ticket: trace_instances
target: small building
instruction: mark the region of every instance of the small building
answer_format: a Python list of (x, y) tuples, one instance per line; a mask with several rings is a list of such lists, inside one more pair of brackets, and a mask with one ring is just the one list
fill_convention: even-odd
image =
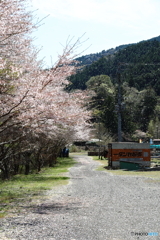
[(120, 168), (121, 164), (120, 165), (121, 162), (126, 163), (126, 165), (131, 162), (130, 166), (133, 162), (137, 167), (137, 165), (146, 167), (150, 167), (150, 161), (151, 157), (150, 150), (150, 144), (148, 143), (141, 143), (123, 142), (115, 142), (113, 143), (109, 143), (108, 146), (108, 155), (109, 167), (114, 168)]
[(153, 144), (156, 145), (160, 145), (160, 139), (153, 139)]

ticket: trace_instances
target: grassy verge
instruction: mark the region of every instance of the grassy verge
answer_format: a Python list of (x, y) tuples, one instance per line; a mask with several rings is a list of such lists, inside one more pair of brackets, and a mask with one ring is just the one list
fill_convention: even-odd
[(91, 157), (94, 158), (92, 159), (100, 163), (101, 165), (96, 169), (99, 171), (106, 171), (106, 169), (104, 167), (108, 166), (108, 160), (106, 159), (103, 160), (99, 159), (99, 156), (95, 156)]
[(4, 181), (0, 181), (0, 218), (5, 216), (10, 210), (12, 208), (18, 206), (19, 203), (23, 202), (31, 201), (35, 198), (41, 197), (43, 194), (45, 190), (47, 190), (51, 189), (55, 186), (57, 186), (63, 184), (67, 184), (69, 179), (65, 174), (68, 170), (68, 168), (72, 166), (75, 162), (72, 158), (63, 158), (61, 159), (59, 158), (57, 163), (55, 167), (49, 168), (43, 168), (41, 172), (37, 174), (23, 175), (18, 175), (14, 176), (11, 180)]
[[(95, 156), (93, 156), (93, 160), (95, 160), (101, 163), (101, 165), (96, 169), (99, 171), (105, 171), (111, 173), (115, 175), (121, 175), (138, 176), (142, 176), (146, 177), (155, 178), (156, 181), (160, 181), (160, 171), (138, 171), (140, 172), (136, 171), (127, 171), (119, 169), (115, 170), (109, 170), (104, 167), (108, 166), (108, 160), (100, 160), (99, 157)], [(154, 159), (150, 162), (157, 162), (155, 163), (160, 164), (160, 161), (158, 159)]]

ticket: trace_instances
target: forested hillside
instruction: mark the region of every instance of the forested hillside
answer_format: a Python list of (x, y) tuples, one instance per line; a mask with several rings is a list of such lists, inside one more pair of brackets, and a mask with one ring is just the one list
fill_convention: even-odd
[(120, 50), (114, 54), (109, 55), (101, 58), (97, 61), (88, 66), (86, 66), (83, 70), (78, 72), (77, 74), (70, 77), (71, 84), (68, 89), (74, 89), (78, 88), (83, 90), (86, 89), (86, 83), (90, 78), (90, 77), (102, 74), (109, 75), (113, 83), (116, 83), (117, 79), (117, 72), (120, 72), (121, 76), (123, 82), (128, 82), (130, 87), (136, 87), (139, 91), (149, 86), (153, 87), (158, 95), (160, 94), (160, 80), (159, 82), (160, 76), (160, 42), (156, 40), (149, 40), (134, 44), (129, 46), (124, 49)]
[[(122, 130), (123, 140), (135, 140), (135, 132), (139, 133), (143, 132), (145, 136), (152, 137), (159, 137), (160, 103), (159, 105), (160, 85), (160, 44), (159, 39), (155, 38), (147, 41), (143, 41), (139, 43), (130, 45), (125, 48), (121, 49), (115, 53), (110, 55), (104, 56), (97, 61), (91, 64), (86, 66), (70, 77), (71, 84), (66, 88), (70, 91), (77, 89), (81, 89), (83, 90), (88, 89), (94, 91), (95, 95), (89, 105), (93, 112), (93, 122), (98, 122), (104, 126), (103, 135), (112, 136), (114, 140), (117, 140), (117, 131), (118, 113), (120, 110), (122, 117)], [(118, 105), (118, 81), (120, 81), (121, 97), (121, 105)]]

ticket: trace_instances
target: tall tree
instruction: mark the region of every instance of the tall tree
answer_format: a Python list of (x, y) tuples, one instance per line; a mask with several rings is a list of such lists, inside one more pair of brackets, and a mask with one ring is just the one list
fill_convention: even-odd
[(115, 112), (115, 89), (110, 79), (107, 75), (98, 75), (94, 77), (91, 77), (87, 83), (86, 84), (88, 88), (89, 89), (95, 92), (95, 94), (92, 98), (91, 104), (90, 105), (93, 110), (93, 111), (95, 114), (95, 118), (99, 118), (99, 121), (103, 122), (103, 123), (107, 130), (108, 129), (111, 134), (115, 134), (117, 131), (117, 124), (114, 124), (117, 122), (117, 118)]
[(155, 92), (152, 88), (147, 88), (149, 89), (144, 90), (143, 95), (143, 106), (141, 108), (141, 113), (140, 117), (141, 121), (141, 127), (142, 131), (146, 132), (148, 128), (148, 125), (151, 119), (154, 118), (155, 109), (157, 102), (157, 96)]

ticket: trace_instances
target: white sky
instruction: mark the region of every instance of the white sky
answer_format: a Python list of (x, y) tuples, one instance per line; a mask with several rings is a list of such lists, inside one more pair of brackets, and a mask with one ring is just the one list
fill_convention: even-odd
[(82, 48), (78, 50), (80, 52), (87, 49), (82, 55), (99, 52), (113, 48), (123, 44), (134, 43), (152, 38), (160, 35), (160, 0), (82, 0), (78, 1), (74, 0), (32, 0), (32, 5), (34, 9), (38, 9), (36, 12), (37, 17), (41, 19), (49, 14), (49, 16), (43, 20), (43, 25), (33, 34), (36, 38), (33, 44), (42, 49), (39, 55), (40, 58), (45, 58), (46, 66), (51, 66), (51, 58), (53, 63), (57, 60), (57, 55), (61, 53), (63, 49), (62, 45), (64, 45), (69, 36), (74, 38), (73, 42), (84, 34), (83, 40), (89, 39), (82, 45)]

